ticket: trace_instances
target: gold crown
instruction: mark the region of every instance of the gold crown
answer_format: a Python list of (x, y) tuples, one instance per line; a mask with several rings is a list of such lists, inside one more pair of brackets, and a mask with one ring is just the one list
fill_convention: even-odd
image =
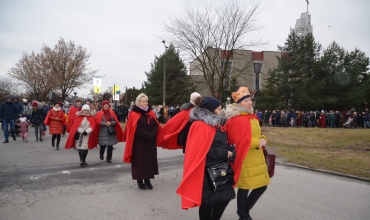
[(235, 103), (236, 103), (242, 98), (246, 96), (250, 96), (250, 93), (247, 87), (239, 87), (239, 89), (235, 92), (232, 93), (232, 97)]

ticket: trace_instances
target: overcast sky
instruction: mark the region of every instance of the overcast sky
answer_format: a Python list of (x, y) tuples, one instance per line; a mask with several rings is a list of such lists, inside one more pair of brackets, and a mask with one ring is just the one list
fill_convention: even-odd
[[(61, 37), (68, 41), (73, 40), (77, 45), (81, 45), (91, 52), (90, 65), (91, 69), (99, 69), (98, 74), (105, 75), (102, 81), (102, 92), (114, 84), (123, 87), (141, 87), (142, 82), (146, 80), (145, 71), (149, 71), (155, 55), (160, 56), (164, 51), (164, 46), (160, 37), (164, 34), (162, 24), (168, 22), (169, 17), (177, 16), (181, 14), (187, 6), (194, 7), (209, 1), (205, 0), (75, 0), (0, 0), (0, 76), (5, 77), (9, 69), (21, 58), (23, 50), (28, 53), (39, 52), (43, 44), (53, 47)], [(314, 35), (324, 48), (334, 41), (349, 51), (359, 48), (369, 57), (370, 53), (370, 12), (370, 0), (309, 0), (309, 11)], [(260, 0), (259, 23), (265, 27), (261, 30), (253, 33), (250, 37), (267, 39), (269, 44), (263, 47), (255, 48), (248, 48), (257, 51), (277, 51), (277, 45), (283, 45), (289, 33), (291, 27), (295, 26), (296, 21), (307, 8), (306, 0)], [(86, 96), (92, 83), (86, 88), (77, 89), (79, 97)], [(213, 4), (219, 4), (227, 0), (213, 0)], [(248, 4), (248, 0), (241, 0), (241, 2)]]

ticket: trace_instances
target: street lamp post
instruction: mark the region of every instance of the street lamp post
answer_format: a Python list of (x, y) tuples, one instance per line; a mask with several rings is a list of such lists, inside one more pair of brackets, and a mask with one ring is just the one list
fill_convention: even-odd
[(167, 47), (164, 40), (162, 40), (162, 44), (163, 43), (165, 47), (164, 60), (163, 76), (163, 106), (167, 105), (166, 104), (166, 63), (165, 59), (166, 55), (166, 51)]

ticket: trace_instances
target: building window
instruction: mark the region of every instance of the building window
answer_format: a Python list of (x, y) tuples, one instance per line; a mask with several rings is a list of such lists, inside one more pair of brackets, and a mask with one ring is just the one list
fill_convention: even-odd
[(260, 76), (262, 65), (262, 63), (253, 63), (253, 71), (255, 74), (255, 88), (257, 91), (260, 87)]

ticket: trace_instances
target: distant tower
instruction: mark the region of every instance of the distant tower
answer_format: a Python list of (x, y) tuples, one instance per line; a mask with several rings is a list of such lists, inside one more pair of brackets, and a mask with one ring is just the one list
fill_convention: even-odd
[(307, 12), (301, 14), (301, 15), (300, 19), (297, 19), (296, 24), (294, 29), (291, 28), (291, 32), (293, 32), (293, 31), (298, 35), (303, 35), (303, 36), (307, 34), (308, 33), (312, 33), (313, 31), (313, 27), (311, 24), (311, 16), (308, 12), (308, 4), (309, 4), (308, 0), (306, 0), (307, 4)]

